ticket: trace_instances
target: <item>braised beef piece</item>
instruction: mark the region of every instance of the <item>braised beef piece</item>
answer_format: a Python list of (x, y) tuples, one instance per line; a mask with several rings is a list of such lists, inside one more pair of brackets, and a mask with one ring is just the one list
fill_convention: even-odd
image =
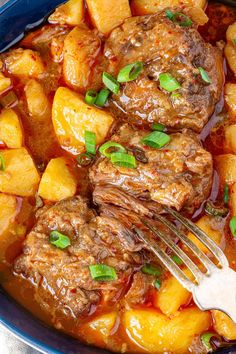
[[(152, 278), (147, 275), (134, 276), (143, 264), (150, 261), (152, 257), (132, 230), (132, 226), (140, 227), (145, 232), (149, 232), (136, 215), (132, 216), (132, 211), (127, 216), (127, 211), (112, 208), (106, 211), (102, 210), (99, 216), (89, 209), (86, 202), (80, 197), (74, 197), (59, 202), (51, 207), (42, 208), (38, 214), (37, 222), (32, 231), (28, 234), (24, 243), (23, 253), (16, 260), (14, 264), (14, 271), (16, 275), (21, 276), (29, 280), (35, 288), (35, 299), (44, 309), (52, 314), (62, 312), (69, 318), (76, 318), (80, 315), (88, 312), (92, 304), (97, 304), (102, 299), (115, 302), (121, 297), (127, 295), (127, 301), (136, 302), (142, 302), (146, 293), (152, 282)], [(116, 281), (100, 282), (92, 279), (88, 265), (102, 263), (115, 268), (118, 277)], [(51, 230), (56, 230), (68, 236), (72, 245), (63, 250), (57, 248), (48, 242)], [(132, 288), (132, 279), (136, 279), (134, 284), (143, 282), (143, 290), (139, 298), (135, 284)], [(163, 225), (158, 227), (163, 229)]]
[(184, 208), (191, 212), (198, 207), (208, 196), (211, 188), (212, 180), (212, 158), (210, 153), (203, 149), (196, 135), (190, 131), (186, 131), (182, 133), (175, 133), (170, 135), (171, 140), (167, 145), (160, 149), (151, 148), (142, 144), (140, 140), (150, 132), (141, 130), (137, 130), (126, 124), (119, 129), (118, 133), (111, 138), (112, 141), (118, 142), (136, 156), (137, 149), (142, 150), (147, 161), (141, 162), (140, 157), (137, 163), (137, 168), (132, 169), (117, 166), (111, 163), (110, 159), (102, 156), (93, 166), (90, 171), (90, 179), (95, 188), (94, 195), (94, 201), (98, 204), (105, 203), (119, 205), (128, 209), (131, 208), (136, 212), (148, 215), (147, 210), (154, 209), (153, 202), (173, 207), (179, 210)]
[[(113, 30), (105, 45), (105, 56), (110, 60), (109, 72), (116, 76), (120, 69), (128, 64), (141, 60), (144, 64), (144, 70), (137, 80), (122, 84), (120, 94), (112, 96), (112, 107), (115, 113), (127, 121), (131, 121), (138, 125), (158, 122), (170, 127), (179, 128), (190, 128), (199, 132), (203, 127), (214, 110), (215, 104), (220, 99), (223, 81), (222, 58), (219, 50), (203, 40), (198, 32), (195, 24), (188, 27), (182, 27), (168, 18), (165, 11), (156, 14), (129, 18), (120, 26)], [(172, 93), (160, 88), (159, 75), (163, 73), (169, 73), (181, 84), (181, 88)], [(210, 84), (204, 81), (199, 72), (199, 67), (204, 69), (212, 81)], [(171, 13), (188, 11), (178, 8), (171, 8)]]

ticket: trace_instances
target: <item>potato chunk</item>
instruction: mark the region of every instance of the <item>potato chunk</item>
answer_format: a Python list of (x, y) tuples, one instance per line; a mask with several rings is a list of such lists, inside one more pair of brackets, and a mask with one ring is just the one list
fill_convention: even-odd
[(95, 344), (100, 346), (104, 346), (108, 341), (110, 334), (112, 330), (115, 325), (117, 314), (116, 312), (110, 312), (99, 316), (94, 319), (80, 328), (80, 333), (85, 336), (86, 340), (89, 344)]
[[(214, 241), (219, 245), (220, 245), (223, 235), (223, 231), (221, 223), (219, 223), (217, 219), (213, 217), (206, 215), (205, 215), (197, 221), (196, 225), (202, 230)], [(209, 252), (208, 248), (201, 242), (190, 232), (189, 231), (188, 236), (198, 247), (200, 249), (205, 253)]]
[(234, 39), (236, 38), (236, 22), (233, 23), (233, 24), (228, 27), (226, 34), (227, 43), (225, 47), (225, 55), (229, 65), (232, 71), (236, 74), (236, 47), (234, 43)]
[(31, 78), (37, 78), (46, 71), (42, 60), (39, 54), (39, 53), (36, 52), (29, 49), (24, 49), (20, 48), (10, 51), (5, 61), (6, 67), (7, 69), (11, 74), (16, 76), (20, 78), (30, 77)]
[(37, 190), (40, 178), (37, 170), (31, 157), (25, 148), (18, 148), (20, 149), (7, 150), (3, 150), (1, 153), (4, 159), (6, 165), (6, 169), (4, 171), (0, 171), (0, 192), (12, 194), (20, 196), (34, 196)]
[(220, 335), (224, 337), (228, 340), (236, 340), (236, 324), (225, 314), (223, 312), (214, 310), (212, 312), (214, 320), (214, 328), (216, 332)]
[[(169, 316), (174, 314), (178, 311), (181, 306), (187, 304), (191, 298), (191, 294), (181, 285), (175, 277), (171, 276), (170, 277), (163, 281), (163, 282), (160, 289), (157, 293), (156, 296), (155, 306), (159, 308), (165, 315)], [(190, 273), (190, 272), (186, 273), (189, 277)]]
[(68, 167), (66, 161), (63, 157), (59, 157), (51, 160), (48, 164), (46, 169), (42, 176), (41, 181), (39, 187), (38, 194), (43, 198), (52, 201), (58, 201), (71, 196), (75, 195), (76, 191), (76, 186), (77, 186), (75, 177), (73, 176)]
[(221, 182), (224, 186), (227, 182), (229, 184), (233, 183), (236, 183), (236, 155), (230, 154), (224, 154), (215, 157), (215, 163), (216, 169), (219, 174), (221, 181)]
[(84, 101), (84, 97), (66, 88), (60, 87), (56, 92), (54, 99), (52, 112), (52, 116), (55, 132), (60, 143), (63, 148), (75, 154), (77, 154), (85, 150), (84, 139), (85, 130), (91, 131), (96, 134), (97, 144), (103, 143), (110, 128), (113, 122), (113, 118), (110, 113), (88, 105)]
[(17, 213), (17, 201), (16, 197), (0, 193), (0, 236), (2, 235), (4, 231), (8, 228), (11, 222), (13, 222)]
[(17, 115), (12, 109), (3, 109), (0, 115), (0, 141), (4, 142), (5, 145), (9, 148), (19, 148), (22, 146), (23, 138), (21, 124)]
[(0, 94), (3, 93), (11, 87), (11, 79), (7, 77), (4, 76), (2, 72), (0, 72)]
[(227, 104), (232, 115), (236, 115), (236, 84), (231, 83), (227, 83), (225, 86), (225, 100)]
[(30, 115), (39, 119), (41, 118), (43, 119), (46, 117), (50, 117), (51, 113), (51, 109), (50, 104), (42, 86), (40, 83), (33, 79), (32, 79), (27, 82), (27, 83), (24, 88), (27, 102), (28, 108)]
[(120, 1), (112, 0), (107, 1), (101, 0), (86, 0), (90, 16), (95, 27), (102, 33), (107, 34), (113, 29), (118, 26), (127, 18), (131, 16), (131, 12), (128, 0), (118, 0)]
[(66, 24), (74, 26), (79, 24), (83, 19), (84, 11), (84, 7), (83, 0), (70, 0), (63, 4), (57, 8), (56, 9), (48, 19), (50, 23), (57, 24)]
[(150, 353), (172, 352), (177, 353), (186, 353), (193, 340), (194, 336), (198, 335), (207, 330), (211, 325), (211, 317), (209, 312), (203, 312), (196, 308), (189, 308), (178, 313), (171, 319), (153, 310), (140, 310), (138, 309), (125, 312), (123, 320), (124, 326), (129, 337), (133, 341), (142, 348), (146, 350)]
[(66, 37), (64, 43), (64, 51), (63, 72), (64, 78), (68, 85), (83, 91), (89, 86), (90, 79), (92, 67), (99, 53), (100, 49), (100, 40), (98, 36), (96, 36), (94, 32), (88, 29), (84, 26), (79, 27), (75, 27)]
[(232, 124), (234, 125), (226, 126), (225, 129), (225, 148), (229, 151), (235, 154), (236, 154), (236, 138), (235, 140), (236, 134), (236, 124)]
[(188, 6), (192, 7), (192, 6), (204, 8), (206, 4), (206, 0), (131, 0), (131, 7), (135, 15), (142, 15), (155, 13), (164, 9), (167, 7), (180, 6), (185, 5), (183, 6)]

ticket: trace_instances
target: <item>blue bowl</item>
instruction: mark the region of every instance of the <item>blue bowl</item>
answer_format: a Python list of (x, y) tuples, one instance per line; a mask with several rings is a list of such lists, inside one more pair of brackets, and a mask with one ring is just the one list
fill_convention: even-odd
[[(24, 342), (44, 353), (59, 354), (63, 353), (68, 354), (109, 354), (109, 352), (104, 350), (84, 345), (78, 341), (55, 330), (46, 326), (34, 317), (7, 294), (4, 290), (0, 288), (0, 324)], [(7, 49), (21, 39), (24, 35), (25, 30), (31, 29), (39, 25), (44, 21), (45, 15), (49, 14), (58, 4), (63, 2), (60, 0), (10, 0), (0, 8), (0, 52)], [(217, 352), (223, 354), (233, 354), (232, 350), (236, 350), (236, 347), (233, 348)]]

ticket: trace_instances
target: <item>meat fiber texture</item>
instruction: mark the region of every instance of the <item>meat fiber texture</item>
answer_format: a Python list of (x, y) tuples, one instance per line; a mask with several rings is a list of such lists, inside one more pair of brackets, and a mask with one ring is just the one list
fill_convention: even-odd
[[(154, 122), (162, 123), (167, 126), (179, 129), (184, 128), (190, 128), (196, 132), (200, 132), (214, 111), (215, 105), (220, 98), (222, 90), (223, 74), (222, 56), (220, 50), (205, 42), (197, 30), (197, 25), (193, 23), (190, 27), (183, 27), (167, 18), (165, 11), (152, 15), (141, 16), (128, 18), (122, 25), (113, 30), (105, 45), (105, 55), (109, 61), (108, 71), (116, 76), (120, 69), (128, 64), (141, 60), (144, 64), (144, 70), (137, 80), (122, 84), (119, 94), (112, 96), (111, 105), (114, 112), (123, 119), (139, 125), (149, 125)], [(159, 77), (160, 73), (169, 73), (180, 83), (181, 88), (173, 92), (169, 92), (160, 87)], [(204, 81), (200, 74), (199, 67), (204, 69), (211, 80), (210, 84)], [(172, 8), (171, 12), (187, 12), (187, 10)]]

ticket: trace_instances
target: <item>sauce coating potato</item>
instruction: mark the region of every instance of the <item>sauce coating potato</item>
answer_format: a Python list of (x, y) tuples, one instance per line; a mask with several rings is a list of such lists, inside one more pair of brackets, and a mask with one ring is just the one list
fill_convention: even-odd
[(225, 47), (225, 55), (227, 59), (229, 65), (232, 71), (236, 74), (236, 47), (234, 41), (236, 37), (236, 22), (234, 23), (228, 27), (226, 34), (227, 43)]
[(11, 87), (11, 79), (9, 78), (4, 76), (2, 72), (0, 72), (0, 94), (2, 93)]
[(51, 113), (51, 107), (49, 103), (48, 99), (45, 93), (42, 85), (37, 81), (33, 79), (32, 79), (27, 82), (27, 83), (24, 88), (28, 107), (29, 113), (34, 117), (38, 119), (42, 118), (43, 119), (46, 117), (50, 117)]
[(234, 117), (236, 114), (236, 84), (231, 83), (227, 83), (225, 86), (225, 100), (228, 106), (230, 112)]
[(55, 11), (49, 18), (49, 22), (54, 24), (56, 23), (60, 24), (77, 25), (83, 20), (84, 11), (83, 0), (69, 0), (64, 4), (58, 7)]
[(85, 151), (84, 136), (86, 130), (94, 132), (96, 134), (97, 144), (101, 144), (104, 141), (113, 122), (113, 118), (111, 114), (106, 111), (87, 105), (84, 101), (84, 97), (66, 88), (60, 87), (56, 92), (54, 99), (52, 111), (52, 117), (55, 131), (60, 144), (65, 149), (75, 154)]
[(132, 0), (131, 3), (131, 7), (135, 14), (137, 15), (141, 15), (155, 13), (164, 9), (167, 7), (178, 6), (188, 6), (192, 7), (192, 6), (204, 8), (206, 5), (206, 1), (204, 0), (195, 0), (197, 1), (191, 0), (141, 0)]
[(76, 180), (70, 171), (66, 163), (66, 160), (62, 157), (60, 158), (56, 158), (51, 160), (47, 166), (46, 170), (43, 174), (39, 187), (38, 194), (43, 198), (52, 201), (58, 201), (71, 196), (75, 195), (76, 191)]
[(1, 193), (0, 194), (0, 236), (8, 227), (11, 222), (15, 220), (14, 219), (17, 213), (17, 201), (16, 197)]
[(236, 155), (230, 154), (223, 154), (225, 155), (220, 155), (215, 157), (215, 161), (216, 169), (219, 174), (222, 183), (224, 186), (227, 182), (229, 184), (233, 183), (236, 183)]
[(214, 328), (218, 334), (222, 336), (228, 340), (236, 340), (236, 325), (227, 315), (220, 311), (215, 311), (212, 311), (214, 320)]
[(0, 115), (0, 141), (4, 142), (5, 145), (9, 148), (19, 148), (22, 146), (23, 140), (23, 135), (20, 121), (16, 113), (11, 109), (3, 109)]

